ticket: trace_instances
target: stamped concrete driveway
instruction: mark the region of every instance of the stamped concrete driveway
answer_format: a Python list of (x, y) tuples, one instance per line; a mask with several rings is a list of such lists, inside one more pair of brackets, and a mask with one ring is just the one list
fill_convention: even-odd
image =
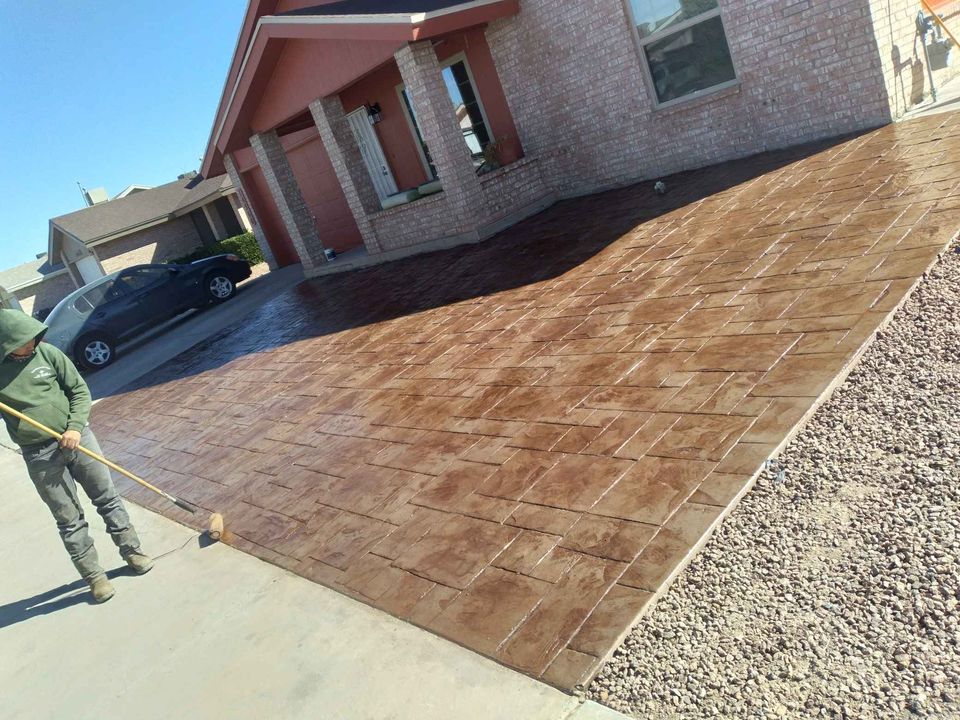
[[(304, 284), (95, 410), (94, 423), (115, 458), (197, 504), (226, 513), (234, 545), (563, 688), (584, 684), (752, 482), (753, 476), (823, 398), (956, 232), (960, 219), (960, 114), (947, 114), (884, 128), (848, 141), (769, 154), (669, 178), (665, 198), (642, 185), (564, 203), (485, 243)], [(137, 487), (123, 487), (128, 496), (150, 507), (162, 507)], [(178, 509), (162, 511), (190, 523)]]

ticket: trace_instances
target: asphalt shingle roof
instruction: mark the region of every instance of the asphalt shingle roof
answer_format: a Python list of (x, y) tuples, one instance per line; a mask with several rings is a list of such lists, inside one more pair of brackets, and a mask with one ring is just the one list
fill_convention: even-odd
[(20, 287), (34, 281), (41, 280), (48, 276), (65, 269), (63, 264), (51, 265), (46, 257), (5, 270), (0, 271), (0, 287), (10, 290)]
[(133, 228), (148, 222), (163, 219), (192, 204), (232, 186), (228, 176), (222, 175), (207, 180), (197, 176), (176, 181), (54, 218), (53, 222), (64, 231), (84, 242), (89, 242)]

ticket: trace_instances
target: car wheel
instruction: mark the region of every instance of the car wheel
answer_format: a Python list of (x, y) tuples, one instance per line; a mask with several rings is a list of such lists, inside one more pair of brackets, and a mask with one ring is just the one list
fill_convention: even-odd
[(222, 302), (231, 298), (236, 292), (236, 286), (232, 279), (222, 273), (214, 273), (207, 276), (205, 283), (206, 292), (210, 300), (214, 302)]
[(76, 345), (76, 355), (81, 365), (88, 370), (97, 370), (109, 365), (115, 360), (116, 352), (113, 340), (103, 335), (88, 335), (81, 338)]

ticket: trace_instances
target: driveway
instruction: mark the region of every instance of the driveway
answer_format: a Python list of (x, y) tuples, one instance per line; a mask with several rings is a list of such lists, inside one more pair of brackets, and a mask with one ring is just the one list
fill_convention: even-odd
[[(228, 517), (231, 544), (566, 690), (586, 682), (752, 483), (756, 474), (826, 397), (960, 226), (958, 114), (943, 114), (887, 127), (849, 140), (771, 153), (669, 178), (662, 198), (646, 184), (562, 203), (483, 244), (308, 282), (250, 313), (242, 322), (150, 374), (128, 392), (98, 404), (93, 419), (113, 457), (167, 489)], [(127, 485), (127, 496), (185, 522), (193, 520)]]
[(117, 362), (91, 375), (86, 378), (94, 398), (98, 399), (112, 395), (125, 386), (202, 341), (221, 331), (298, 282), (303, 279), (302, 266), (296, 265), (253, 277), (238, 286), (236, 296), (226, 303), (189, 311), (120, 347)]

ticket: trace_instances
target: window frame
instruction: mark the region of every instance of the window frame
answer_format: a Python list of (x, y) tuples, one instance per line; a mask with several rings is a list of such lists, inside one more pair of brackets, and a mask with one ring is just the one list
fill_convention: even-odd
[[(640, 36), (639, 27), (632, 6), (631, 0), (622, 0), (624, 9), (639, 57), (645, 85), (655, 110), (664, 109), (691, 102), (720, 93), (734, 87), (738, 87), (741, 83), (737, 60), (730, 44), (722, 7), (722, 0), (717, 0), (717, 7), (713, 9), (645, 37)], [(734, 77), (730, 80), (668, 101), (660, 102), (646, 53), (646, 46), (714, 18), (719, 18), (727, 44), (734, 73)]]
[[(486, 112), (484, 103), (481, 94), (465, 52), (460, 52), (456, 53), (440, 63), (441, 77), (444, 70), (459, 62), (463, 63), (470, 83), (473, 89), (483, 122), (491, 143), (496, 143), (496, 137)], [(481, 146), (481, 153), (485, 149)], [(465, 137), (463, 142), (467, 143)], [(446, 87), (446, 80), (443, 85)]]
[[(474, 92), (484, 125), (492, 143), (496, 142), (495, 134), (489, 120), (481, 94), (465, 52), (461, 51), (452, 55), (444, 60), (438, 62), (441, 73), (449, 67), (459, 62), (463, 63)], [(402, 95), (405, 88), (405, 83), (401, 83), (395, 87), (402, 108), (410, 129), (412, 138), (415, 144), (427, 177), (431, 179), (431, 173), (429, 163), (418, 140), (418, 134), (415, 123), (410, 111), (407, 107)], [(452, 105), (452, 99), (447, 94), (448, 100), (451, 100), (451, 110), (455, 110)], [(447, 82), (443, 81), (445, 88)], [(466, 146), (466, 138), (463, 142)]]
[[(71, 303), (73, 310), (84, 316), (88, 316), (99, 308), (115, 300), (120, 296), (114, 290), (118, 278), (115, 277), (101, 280), (93, 287), (78, 295)], [(98, 290), (105, 285), (109, 286), (101, 294), (102, 301), (95, 306), (88, 300), (86, 296), (96, 290)], [(89, 310), (83, 310), (77, 305), (81, 301), (85, 302), (90, 308)]]
[[(123, 293), (138, 293), (149, 289), (159, 285), (163, 282), (170, 279), (171, 274), (169, 266), (159, 265), (150, 265), (128, 268), (120, 272), (115, 280), (115, 284), (123, 280)], [(149, 278), (147, 273), (155, 272), (158, 274), (156, 279), (149, 284), (143, 287), (135, 289), (126, 284), (125, 278), (140, 275), (145, 275)]]

